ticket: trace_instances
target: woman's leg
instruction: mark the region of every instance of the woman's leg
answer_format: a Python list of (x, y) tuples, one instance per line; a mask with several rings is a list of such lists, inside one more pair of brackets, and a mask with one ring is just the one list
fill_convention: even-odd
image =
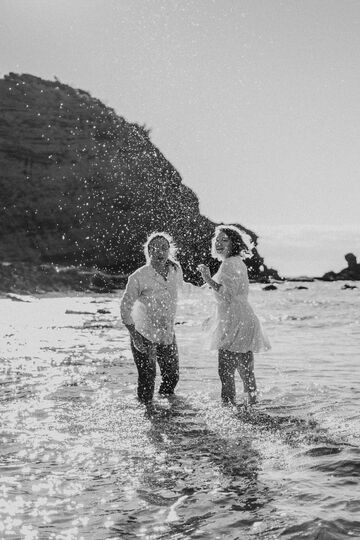
[(138, 372), (138, 383), (137, 394), (140, 401), (144, 403), (147, 403), (151, 401), (153, 397), (155, 385), (156, 369), (156, 356), (154, 353), (152, 344), (146, 340), (146, 345), (149, 344), (148, 349), (146, 353), (142, 353), (136, 349), (131, 339), (131, 348), (133, 356)]
[(231, 352), (224, 349), (219, 349), (218, 354), (218, 371), (222, 386), (221, 397), (224, 403), (235, 403), (236, 392), (235, 385), (235, 381), (234, 377), (236, 366), (236, 354)]
[(238, 353), (237, 368), (244, 385), (244, 391), (248, 393), (250, 403), (256, 403), (256, 381), (254, 371), (254, 356), (251, 350), (246, 353)]
[(179, 380), (179, 361), (178, 350), (175, 337), (174, 335), (174, 342), (170, 345), (165, 345), (159, 344), (157, 347), (157, 360), (159, 364), (162, 380), (159, 390), (159, 395), (170, 395), (174, 394), (174, 390)]

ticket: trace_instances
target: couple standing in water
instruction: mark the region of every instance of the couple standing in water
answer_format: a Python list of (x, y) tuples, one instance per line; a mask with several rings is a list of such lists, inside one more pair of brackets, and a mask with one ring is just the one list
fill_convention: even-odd
[[(153, 233), (147, 240), (145, 247), (146, 264), (130, 275), (121, 303), (121, 318), (130, 335), (132, 353), (138, 372), (138, 399), (145, 404), (152, 400), (155, 387), (156, 361), (159, 365), (162, 379), (158, 394), (165, 396), (172, 395), (179, 379), (179, 358), (174, 329), (178, 291), (190, 285), (184, 282), (181, 267), (176, 259), (176, 249), (171, 237), (165, 233)], [(247, 268), (241, 257), (249, 251), (238, 228), (230, 225), (221, 225), (216, 228), (212, 243), (212, 256), (222, 261), (218, 272), (211, 278), (209, 267), (202, 264), (197, 267), (205, 283), (213, 290), (217, 305), (211, 340), (211, 349), (218, 349), (218, 370), (222, 388), (221, 397), (224, 403), (235, 404), (236, 393), (235, 386), (235, 371), (239, 372), (250, 404), (256, 403), (257, 390), (254, 369), (254, 353), (269, 349), (270, 345), (258, 319), (248, 301), (249, 282)]]

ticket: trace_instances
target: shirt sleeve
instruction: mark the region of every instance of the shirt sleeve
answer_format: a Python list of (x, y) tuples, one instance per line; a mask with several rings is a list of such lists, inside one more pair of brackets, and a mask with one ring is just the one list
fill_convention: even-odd
[(230, 263), (226, 261), (222, 265), (218, 276), (217, 281), (221, 286), (219, 290), (214, 292), (218, 295), (227, 301), (230, 302), (232, 298), (238, 294), (239, 286), (239, 282), (241, 279), (241, 267), (235, 267)]
[(130, 325), (134, 324), (131, 314), (132, 309), (136, 301), (140, 295), (140, 286), (138, 278), (135, 276), (130, 276), (128, 280), (126, 288), (120, 304), (120, 311), (122, 322), (126, 325)]

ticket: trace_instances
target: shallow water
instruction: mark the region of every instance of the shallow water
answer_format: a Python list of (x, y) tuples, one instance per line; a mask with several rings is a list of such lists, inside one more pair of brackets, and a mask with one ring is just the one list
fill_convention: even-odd
[(343, 283), (309, 283), (304, 290), (296, 289), (296, 283), (283, 283), (274, 291), (263, 291), (261, 285), (251, 285), (251, 300), (272, 342), (272, 350), (256, 356), (256, 370), (261, 403), (251, 410), (242, 406), (243, 397), (238, 380), (238, 408), (221, 407), (215, 355), (206, 349), (200, 323), (209, 311), (208, 300), (200, 304), (197, 295), (181, 300), (176, 329), (181, 359), (181, 379), (175, 399), (155, 399), (151, 409), (136, 402), (136, 372), (128, 346), (128, 336), (119, 321), (119, 295), (31, 298), (29, 303), (0, 299), (1, 471), (0, 498), (0, 538), (19, 539), (197, 539), (327, 539), (360, 538), (360, 392), (359, 387), (360, 289), (342, 290)]

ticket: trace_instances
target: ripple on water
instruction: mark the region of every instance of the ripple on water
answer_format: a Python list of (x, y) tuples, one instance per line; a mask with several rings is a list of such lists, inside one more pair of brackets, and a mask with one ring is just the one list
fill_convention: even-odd
[[(275, 296), (256, 290), (254, 305), (271, 335), (273, 350), (255, 359), (261, 393), (259, 407), (252, 409), (221, 407), (215, 355), (204, 348), (195, 304), (191, 301), (182, 304), (177, 331), (182, 367), (177, 399), (155, 399), (153, 406), (146, 409), (135, 401), (136, 375), (125, 330), (118, 325), (118, 298), (43, 299), (33, 304), (13, 304), (7, 309), (8, 321), (0, 329), (5, 338), (1, 368), (1, 441), (0, 536), (18, 538), (91, 539), (123, 538), (166, 539), (205, 538), (237, 539), (264, 538), (338, 538), (359, 537), (358, 428), (359, 394), (354, 383), (358, 360), (358, 334), (352, 322), (359, 316), (355, 298), (324, 297), (325, 290), (311, 284), (308, 291), (277, 291)], [(102, 300), (107, 313), (98, 313)]]
[(290, 540), (296, 540), (300, 538), (306, 540), (344, 540), (352, 537), (357, 539), (360, 535), (360, 521), (351, 521), (339, 518), (331, 520), (317, 519), (311, 520), (285, 528), (281, 533), (281, 537)]

